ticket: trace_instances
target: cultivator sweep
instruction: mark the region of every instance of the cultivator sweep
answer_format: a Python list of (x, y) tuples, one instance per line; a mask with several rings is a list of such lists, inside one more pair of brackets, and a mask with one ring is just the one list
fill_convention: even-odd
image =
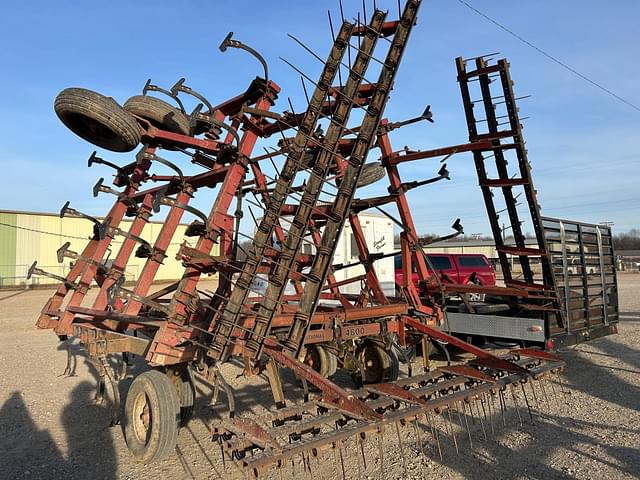
[[(216, 106), (181, 80), (168, 90), (147, 82), (142, 95), (132, 97), (121, 107), (112, 99), (85, 89), (65, 89), (56, 100), (56, 114), (75, 134), (110, 151), (127, 152), (142, 144), (133, 162), (122, 167), (92, 154), (88, 164), (114, 168), (114, 189), (99, 179), (92, 193), (115, 195), (115, 204), (103, 219), (94, 218), (65, 205), (59, 215), (83, 217), (93, 224), (93, 235), (81, 254), (63, 245), (58, 252), (59, 260), (73, 259), (72, 268), (43, 309), (36, 326), (53, 329), (63, 342), (77, 336), (100, 372), (100, 393), (109, 381), (117, 405), (114, 423), (119, 422), (119, 382), (105, 359), (122, 352), (125, 371), (129, 354), (144, 358), (151, 370), (136, 376), (127, 392), (123, 420), (128, 447), (137, 459), (149, 463), (173, 451), (179, 427), (187, 421), (194, 404), (194, 373), (224, 391), (229, 401), (229, 416), (211, 426), (224, 456), (257, 475), (299, 457), (306, 470), (324, 449), (338, 450), (344, 473), (343, 448), (351, 437), (360, 447), (367, 438), (395, 428), (402, 448), (400, 426), (414, 426), (421, 449), (424, 428), (438, 438), (437, 418), (481, 422), (484, 434), (496, 409), (505, 413), (507, 392), (518, 408), (548, 402), (563, 361), (539, 348), (523, 348), (498, 356), (462, 340), (448, 330), (447, 310), (455, 304), (473, 314), (477, 307), (466, 296), (473, 292), (494, 295), (506, 308), (539, 321), (552, 317), (562, 326), (563, 312), (559, 305), (540, 220), (526, 157), (520, 157), (523, 179), (508, 178), (500, 154), (505, 148), (525, 152), (506, 62), (490, 68), (479, 57), (476, 72), (467, 72), (464, 60), (457, 64), (471, 135), (470, 143), (428, 151), (392, 151), (390, 132), (412, 123), (433, 118), (429, 107), (415, 119), (391, 122), (384, 118), (384, 110), (421, 4), (420, 0), (407, 0), (396, 21), (377, 9), (364, 22), (344, 20), (332, 33), (333, 44), (325, 61), (298, 39), (291, 37), (323, 64), (317, 81), (286, 62), (300, 74), (308, 105), (302, 113), (274, 111), (281, 87), (268, 78), (267, 62), (253, 49), (228, 34), (219, 49), (240, 48), (259, 59), (265, 74), (253, 80), (245, 92)], [(399, 164), (472, 151), (507, 280), (505, 288), (454, 284), (437, 275), (421, 247), (406, 196), (407, 191), (449, 178), (446, 165), (425, 181), (402, 182)], [(246, 375), (267, 374), (276, 408), (259, 420), (235, 411), (234, 392), (221, 373), (220, 363), (240, 360)], [(401, 249), (390, 254), (371, 253), (357, 213), (376, 208), (401, 228)], [(176, 257), (186, 267), (180, 280), (152, 293), (152, 285), (185, 214), (193, 217)], [(486, 75), (500, 71), (513, 125), (508, 135), (494, 122)], [(525, 247), (511, 187), (523, 184), (540, 247), (535, 252)], [(389, 256), (401, 256), (404, 279), (392, 295), (382, 287), (374, 266)], [(503, 188), (517, 245), (504, 245), (489, 188)], [(467, 81), (479, 76), (490, 129), (479, 135), (469, 102)], [(358, 249), (357, 263), (332, 263), (340, 236), (348, 222)], [(447, 353), (452, 348), (466, 352), (468, 362), (429, 370), (429, 352), (435, 347)], [(281, 379), (282, 368), (292, 370), (305, 389), (303, 404), (288, 404)], [(383, 178), (388, 176), (388, 195), (356, 199), (358, 188)], [(134, 285), (125, 285), (124, 270), (133, 255), (147, 260)], [(482, 152), (494, 152), (501, 178), (487, 180)], [(142, 238), (151, 217), (164, 213), (163, 224), (153, 243)], [(505, 255), (517, 256), (523, 265), (524, 282), (513, 279)], [(350, 373), (358, 388), (348, 388), (329, 379), (339, 368)], [(208, 214), (191, 205), (205, 191), (216, 195)], [(542, 257), (543, 281), (536, 284), (527, 257)], [(414, 376), (408, 357), (421, 349), (424, 371)], [(215, 274), (219, 282), (214, 292), (199, 288), (200, 279)], [(363, 273), (337, 281), (336, 272), (358, 265)], [(242, 232), (241, 223), (248, 211), (256, 227), (251, 235)], [(253, 153), (259, 143), (274, 138), (278, 141), (259, 154)], [(105, 256), (118, 236), (121, 244), (113, 260)], [(197, 173), (186, 175), (179, 161), (188, 159)], [(408, 377), (399, 379), (399, 360), (408, 363)], [(380, 149), (379, 162), (366, 162), (372, 148)], [(446, 239), (464, 231), (458, 219)], [(360, 294), (346, 293), (343, 286), (360, 285)], [(28, 274), (49, 276), (34, 263)], [(397, 219), (382, 208), (387, 204), (397, 207)], [(97, 295), (89, 307), (88, 289), (97, 288)], [(190, 114), (184, 108), (191, 100), (197, 104)], [(127, 230), (121, 227), (124, 217), (132, 219)], [(170, 175), (156, 173), (158, 168), (171, 169)], [(149, 93), (167, 96), (173, 105)], [(368, 469), (363, 449), (361, 466)], [(499, 141), (513, 136), (513, 144)]]

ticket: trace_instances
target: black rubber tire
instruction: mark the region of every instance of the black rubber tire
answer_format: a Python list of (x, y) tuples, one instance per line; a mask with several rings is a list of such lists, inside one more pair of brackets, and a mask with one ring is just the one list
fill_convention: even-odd
[(327, 377), (328, 378), (332, 376), (337, 372), (338, 364), (338, 359), (336, 354), (329, 350), (325, 348), (327, 355), (328, 360)]
[(192, 418), (195, 405), (196, 393), (195, 386), (188, 372), (185, 370), (182, 377), (180, 387), (180, 427), (186, 426), (191, 418)]
[(394, 381), (398, 380), (400, 372), (400, 364), (399, 359), (396, 353), (392, 350), (386, 352), (389, 356), (390, 365), (389, 370), (389, 375), (387, 381)]
[(75, 134), (87, 141), (102, 148), (116, 152), (129, 152), (136, 148), (141, 139), (140, 127), (133, 117), (128, 113), (113, 99), (87, 89), (77, 88), (69, 88), (60, 92), (55, 100), (54, 109), (61, 121)]
[[(180, 403), (177, 390), (167, 375), (157, 370), (151, 370), (141, 374), (134, 379), (129, 388), (125, 404), (124, 415), (124, 432), (127, 445), (133, 456), (139, 461), (146, 464), (160, 460), (173, 452), (177, 442), (180, 419)], [(147, 419), (143, 417), (147, 411)]]
[(308, 345), (304, 362), (325, 378), (328, 376), (330, 365), (330, 361), (328, 356), (328, 352), (322, 346), (316, 345)]
[(370, 185), (380, 180), (385, 176), (386, 172), (384, 168), (380, 162), (371, 162), (364, 165), (360, 176), (356, 184), (358, 188)]
[(190, 123), (188, 118), (181, 111), (170, 104), (164, 101), (154, 97), (139, 95), (130, 98), (126, 101), (123, 107), (126, 111), (147, 120), (154, 126), (160, 129), (184, 135), (189, 135), (190, 131)]
[(399, 373), (399, 362), (397, 356), (391, 351), (386, 351), (380, 344), (371, 342), (366, 342), (358, 349), (357, 356), (358, 362), (365, 365), (365, 370), (362, 374), (361, 383), (364, 384), (388, 382), (397, 380)]

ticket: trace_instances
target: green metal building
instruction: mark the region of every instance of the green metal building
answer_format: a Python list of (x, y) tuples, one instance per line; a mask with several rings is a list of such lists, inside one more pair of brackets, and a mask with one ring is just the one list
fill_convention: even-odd
[[(23, 287), (29, 285), (52, 284), (57, 282), (44, 277), (34, 277), (27, 282), (26, 272), (35, 259), (38, 263), (38, 267), (58, 275), (64, 276), (68, 273), (72, 259), (66, 258), (62, 264), (57, 261), (56, 252), (63, 243), (70, 242), (70, 249), (81, 254), (92, 233), (92, 224), (85, 219), (68, 217), (60, 218), (58, 214), (34, 212), (0, 210), (0, 287)], [(170, 280), (180, 278), (185, 268), (175, 257), (184, 235), (186, 225), (179, 226), (174, 239), (167, 252), (167, 256), (155, 280)], [(146, 259), (131, 257), (125, 273), (127, 281), (136, 280), (144, 265)], [(140, 236), (152, 244), (162, 227), (162, 222), (149, 222)], [(116, 237), (112, 242), (110, 248), (110, 258), (115, 258), (124, 237)], [(131, 222), (125, 220), (119, 227), (127, 231)]]

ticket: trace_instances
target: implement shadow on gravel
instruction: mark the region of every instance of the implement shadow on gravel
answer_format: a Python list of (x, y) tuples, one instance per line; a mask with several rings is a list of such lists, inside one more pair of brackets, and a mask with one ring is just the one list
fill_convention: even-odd
[[(544, 459), (550, 457), (559, 450), (573, 453), (575, 460), (570, 463), (576, 470), (580, 469), (580, 458), (586, 458), (633, 477), (640, 471), (640, 456), (637, 449), (604, 443), (601, 434), (585, 433), (599, 430), (608, 433), (607, 438), (612, 438), (620, 432), (640, 439), (640, 429), (636, 424), (625, 427), (618, 425), (611, 426), (563, 416), (561, 412), (558, 416), (552, 411), (538, 416), (534, 424), (526, 423), (522, 428), (523, 432), (530, 434), (530, 443), (519, 449), (512, 449), (493, 444), (489, 449), (493, 458), (515, 457), (516, 462), (528, 467), (525, 474), (541, 478), (551, 478), (570, 473), (566, 471), (560, 472), (544, 464)], [(612, 374), (612, 370), (631, 371), (611, 365), (601, 365), (584, 356), (589, 355), (602, 355), (619, 360), (640, 369), (640, 351), (609, 338), (600, 338), (590, 344), (603, 353), (570, 351), (563, 355), (567, 362), (567, 371), (563, 378), (570, 390), (577, 390), (608, 403), (610, 405), (584, 405), (585, 413), (591, 408), (614, 408), (623, 407), (633, 411), (640, 411), (640, 388)], [(484, 478), (478, 472), (468, 468), (458, 468), (454, 465), (448, 464), (470, 478)], [(606, 381), (607, 389), (597, 388), (597, 381)], [(518, 423), (511, 412), (511, 424), (517, 427)], [(531, 459), (537, 459), (535, 464), (531, 466)], [(508, 470), (499, 474), (508, 476)], [(581, 471), (582, 476), (589, 473)]]
[[(633, 424), (626, 426), (614, 425), (573, 418), (570, 412), (566, 417), (562, 412), (569, 405), (586, 413), (595, 408), (616, 409), (623, 407), (632, 411), (640, 411), (640, 388), (614, 375), (614, 371), (634, 372), (611, 365), (601, 365), (584, 356), (589, 355), (602, 355), (640, 368), (640, 351), (609, 338), (601, 338), (589, 343), (600, 352), (569, 351), (563, 355), (567, 363), (567, 369), (563, 377), (564, 389), (582, 392), (608, 403), (594, 402), (580, 406), (572, 402), (569, 394), (563, 402), (559, 384), (554, 380), (555, 388), (560, 396), (560, 410), (550, 398), (550, 406), (540, 398), (540, 408), (533, 407), (535, 422), (529, 422), (526, 408), (519, 404), (524, 425), (520, 426), (516, 409), (509, 405), (505, 414), (507, 426), (503, 427), (498, 413), (495, 441), (488, 432), (488, 440), (484, 441), (477, 427), (471, 429), (473, 448), (469, 446), (464, 423), (454, 422), (462, 429), (459, 438), (460, 455), (456, 455), (450, 437), (443, 442), (444, 459), (441, 464), (458, 472), (466, 478), (482, 480), (489, 478), (555, 478), (577, 476), (588, 479), (591, 475), (582, 465), (585, 459), (591, 464), (598, 463), (611, 470), (607, 475), (636, 477), (640, 469), (640, 457), (637, 448), (616, 445), (614, 439), (619, 433), (631, 438), (640, 438), (640, 426)], [(598, 381), (606, 381), (607, 389), (598, 389)], [(438, 463), (440, 458), (429, 456)], [(515, 464), (519, 466), (517, 471), (513, 470)]]
[[(15, 390), (0, 409), (0, 449), (6, 457), (12, 460), (2, 466), (2, 478), (16, 479), (31, 478), (37, 479), (58, 478), (87, 478), (116, 479), (117, 464), (111, 435), (107, 427), (110, 415), (106, 408), (91, 404), (91, 398), (94, 388), (90, 382), (83, 381), (72, 390), (70, 403), (64, 408), (61, 419), (65, 431), (68, 454), (66, 458), (59, 449), (48, 430), (38, 428), (30, 413), (21, 392)], [(106, 427), (101, 429), (94, 428), (96, 423)]]
[[(585, 459), (599, 463), (613, 470), (615, 474), (624, 474), (634, 477), (640, 469), (640, 459), (636, 449), (611, 445), (605, 445), (597, 435), (585, 434), (585, 430), (594, 429), (620, 431), (619, 426), (609, 427), (594, 423), (566, 418), (561, 415), (537, 414), (533, 424), (527, 419), (520, 427), (514, 408), (510, 407), (506, 412), (507, 424), (506, 428), (501, 425), (496, 430), (496, 440), (488, 434), (488, 440), (484, 441), (481, 433), (472, 428), (473, 448), (469, 451), (469, 444), (463, 433), (459, 438), (460, 455), (456, 455), (452, 444), (448, 445), (449, 437), (442, 442), (443, 450), (446, 448), (441, 464), (462, 474), (465, 478), (483, 480), (490, 478), (565, 478), (578, 473), (580, 477), (591, 476), (580, 466)], [(525, 446), (508, 444), (506, 439), (512, 431), (517, 431), (527, 437)], [(640, 429), (628, 428), (623, 430), (631, 435), (640, 435)], [(560, 465), (554, 466), (549, 463), (558, 463), (558, 452), (562, 452), (562, 458), (566, 460)], [(432, 456), (432, 460), (441, 461)], [(514, 465), (519, 466), (514, 471)]]
[[(628, 346), (605, 337), (593, 341), (590, 345), (596, 348), (601, 352), (592, 352), (568, 351), (565, 355), (568, 367), (566, 378), (571, 388), (581, 391), (610, 403), (636, 411), (640, 411), (640, 388), (623, 380), (616, 375), (611, 373), (617, 370), (634, 373), (626, 369), (611, 365), (601, 365), (584, 357), (593, 354), (596, 358), (600, 355), (606, 356), (640, 369), (640, 350)], [(606, 381), (607, 389), (602, 389), (597, 388), (597, 381)]]

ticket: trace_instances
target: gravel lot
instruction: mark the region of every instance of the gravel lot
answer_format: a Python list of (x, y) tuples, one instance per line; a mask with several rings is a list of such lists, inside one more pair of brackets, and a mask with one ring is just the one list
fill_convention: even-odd
[[(467, 433), (454, 418), (459, 454), (455, 451), (452, 437), (444, 434), (445, 423), (439, 423), (442, 461), (429, 434), (423, 435), (425, 456), (419, 454), (412, 427), (402, 429), (409, 478), (640, 478), (640, 274), (624, 274), (619, 277), (622, 318), (618, 335), (608, 337), (561, 352), (568, 366), (563, 381), (567, 393), (560, 395), (560, 408), (551, 400), (552, 409), (542, 402), (531, 423), (525, 409), (520, 409), (524, 425), (519, 424), (517, 410), (510, 405), (505, 416), (506, 428), (499, 417), (495, 421), (495, 435), (486, 427), (488, 440), (484, 440), (479, 422), (471, 426), (472, 447)], [(50, 331), (37, 331), (34, 327), (35, 317), (51, 292), (41, 291), (0, 291), (0, 428), (0, 478), (129, 478), (244, 478), (228, 464), (225, 472), (217, 445), (210, 441), (208, 423), (222, 414), (222, 409), (208, 409), (205, 396), (209, 391), (206, 385), (198, 384), (199, 395), (195, 418), (181, 431), (177, 450), (173, 457), (148, 467), (135, 463), (128, 453), (120, 428), (109, 428), (109, 405), (97, 406), (91, 403), (95, 386), (95, 372), (81, 356), (77, 356), (77, 377), (57, 377), (64, 369), (65, 353), (59, 350), (55, 336)], [(237, 369), (230, 365), (226, 375), (234, 386), (246, 385), (238, 394), (239, 408), (260, 413), (270, 396), (267, 385), (260, 378), (236, 379)], [(284, 472), (284, 477), (309, 478), (341, 478), (339, 463), (330, 452), (317, 462), (312, 461), (312, 474), (303, 471), (300, 462)], [(396, 435), (391, 433), (384, 436), (384, 479), (405, 477)], [(359, 455), (352, 441), (345, 444), (345, 464), (348, 478), (358, 478)], [(366, 447), (369, 478), (380, 478), (377, 443), (371, 440)]]

